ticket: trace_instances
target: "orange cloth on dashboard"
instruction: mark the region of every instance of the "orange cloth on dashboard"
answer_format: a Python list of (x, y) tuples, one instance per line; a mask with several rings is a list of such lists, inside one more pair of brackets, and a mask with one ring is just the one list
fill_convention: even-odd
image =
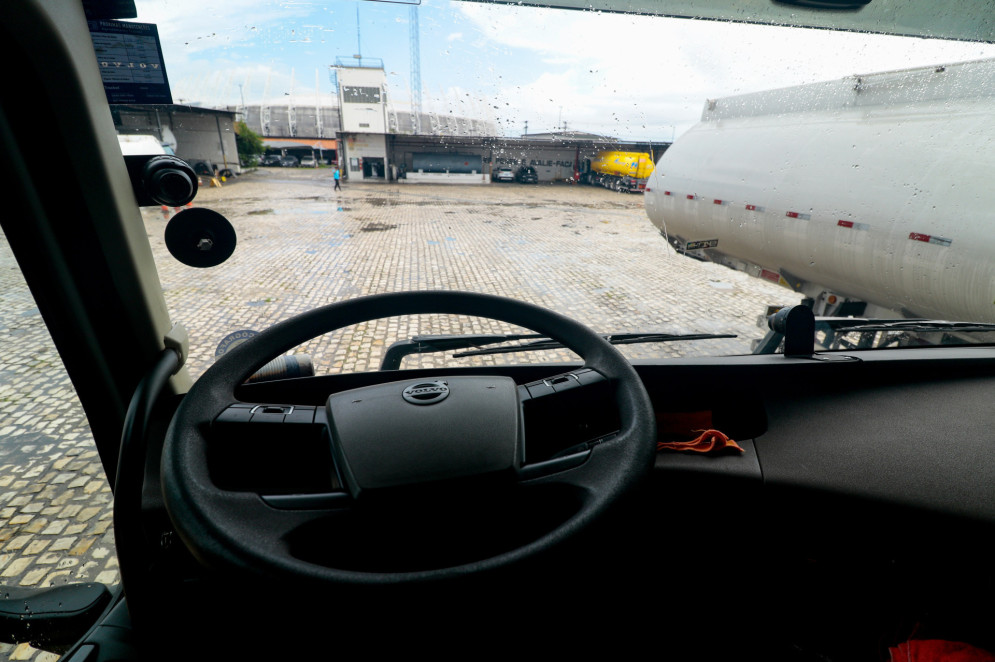
[(891, 662), (995, 662), (995, 655), (985, 650), (974, 647), (966, 643), (942, 640), (910, 640), (889, 649)]
[(657, 450), (691, 451), (701, 453), (706, 453), (728, 449), (734, 449), (744, 453), (744, 449), (722, 432), (714, 429), (703, 430), (699, 437), (689, 441), (667, 442), (658, 442)]

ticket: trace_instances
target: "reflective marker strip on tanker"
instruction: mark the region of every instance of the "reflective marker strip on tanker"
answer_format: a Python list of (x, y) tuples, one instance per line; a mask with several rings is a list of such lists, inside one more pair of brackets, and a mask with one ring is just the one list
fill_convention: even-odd
[(791, 211), (785, 213), (786, 217), (795, 218), (801, 220), (811, 220), (811, 215), (806, 213), (802, 213)]
[(913, 232), (909, 234), (909, 239), (926, 243), (929, 243), (946, 247), (950, 246), (952, 242), (952, 239)]
[(856, 230), (869, 230), (869, 225), (864, 223), (860, 223), (839, 219), (837, 223), (838, 227), (848, 228)]

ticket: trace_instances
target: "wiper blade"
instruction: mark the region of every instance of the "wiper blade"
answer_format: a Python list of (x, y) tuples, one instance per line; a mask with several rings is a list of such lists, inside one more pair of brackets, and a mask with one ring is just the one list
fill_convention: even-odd
[(817, 318), (816, 323), (826, 325), (841, 333), (858, 332), (884, 332), (888, 331), (909, 332), (995, 332), (995, 324), (971, 322), (955, 322), (943, 320), (915, 319), (892, 320), (884, 319), (826, 318)]
[[(480, 335), (461, 335), (415, 336), (409, 340), (395, 342), (387, 350), (381, 363), (380, 370), (398, 370), (404, 357), (413, 354), (441, 352), (463, 349), (473, 350), (453, 354), (454, 358), (494, 354), (510, 353), (563, 348), (562, 344), (540, 334), (482, 334)], [(736, 334), (676, 334), (654, 332), (634, 333), (599, 334), (612, 344), (626, 344), (688, 340), (736, 338)], [(507, 347), (481, 348), (482, 346), (529, 339), (533, 342), (524, 343)]]
[(461, 335), (415, 336), (408, 340), (396, 341), (389, 346), (381, 363), (380, 370), (396, 370), (400, 368), (400, 364), (404, 357), (412, 354), (431, 353), (479, 347), (485, 345), (521, 340), (546, 338), (540, 334), (469, 334)]
[[(653, 332), (638, 333), (598, 334), (613, 345), (659, 342), (668, 342), (680, 340), (693, 340), (731, 338), (736, 338), (736, 334), (676, 334)], [(457, 353), (452, 356), (456, 358), (493, 354), (535, 351), (563, 348), (562, 344), (557, 341), (543, 337), (532, 342), (506, 347), (497, 347)]]

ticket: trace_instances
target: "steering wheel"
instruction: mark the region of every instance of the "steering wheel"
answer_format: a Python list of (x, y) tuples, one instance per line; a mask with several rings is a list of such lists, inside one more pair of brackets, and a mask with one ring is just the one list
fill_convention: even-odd
[[(491, 295), (443, 291), (423, 291), (370, 296), (328, 305), (278, 323), (222, 356), (199, 378), (178, 407), (166, 435), (161, 468), (165, 506), (179, 536), (198, 561), (207, 567), (311, 585), (382, 585), (455, 578), (505, 566), (542, 552), (585, 528), (614, 501), (649, 473), (654, 458), (655, 422), (649, 397), (633, 367), (612, 345), (580, 323), (540, 307)], [(384, 317), (428, 313), (486, 317), (526, 327), (555, 339), (584, 358), (584, 367), (524, 387), (504, 376), (470, 375), (405, 379), (333, 394), (315, 413), (315, 424), (325, 431), (342, 489), (320, 494), (262, 494), (251, 489), (225, 489), (214, 482), (209, 464), (215, 422), (227, 411), (259, 411), (266, 405), (238, 402), (235, 389), (267, 362), (315, 336), (358, 323)], [(300, 551), (299, 532), (333, 529), (340, 518), (362, 516), (369, 504), (402, 504), (432, 485), (445, 494), (447, 486), (468, 484), (515, 490), (526, 499), (542, 500), (553, 490), (568, 491), (577, 506), (546, 529), (482, 557), (435, 563), (398, 570), (335, 565)], [(523, 402), (567, 388), (591, 389), (595, 383), (612, 395), (603, 405), (617, 409), (618, 431), (541, 461), (530, 463)], [(273, 432), (273, 453), (280, 452), (280, 431)]]

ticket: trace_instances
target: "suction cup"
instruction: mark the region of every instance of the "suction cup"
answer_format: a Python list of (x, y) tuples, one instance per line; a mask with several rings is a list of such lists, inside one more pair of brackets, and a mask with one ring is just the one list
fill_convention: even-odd
[(205, 208), (190, 208), (179, 212), (168, 223), (165, 232), (165, 243), (171, 254), (182, 263), (191, 267), (206, 268), (217, 266), (227, 260), (232, 254), (236, 246), (236, 233), (230, 222), (221, 214)]

